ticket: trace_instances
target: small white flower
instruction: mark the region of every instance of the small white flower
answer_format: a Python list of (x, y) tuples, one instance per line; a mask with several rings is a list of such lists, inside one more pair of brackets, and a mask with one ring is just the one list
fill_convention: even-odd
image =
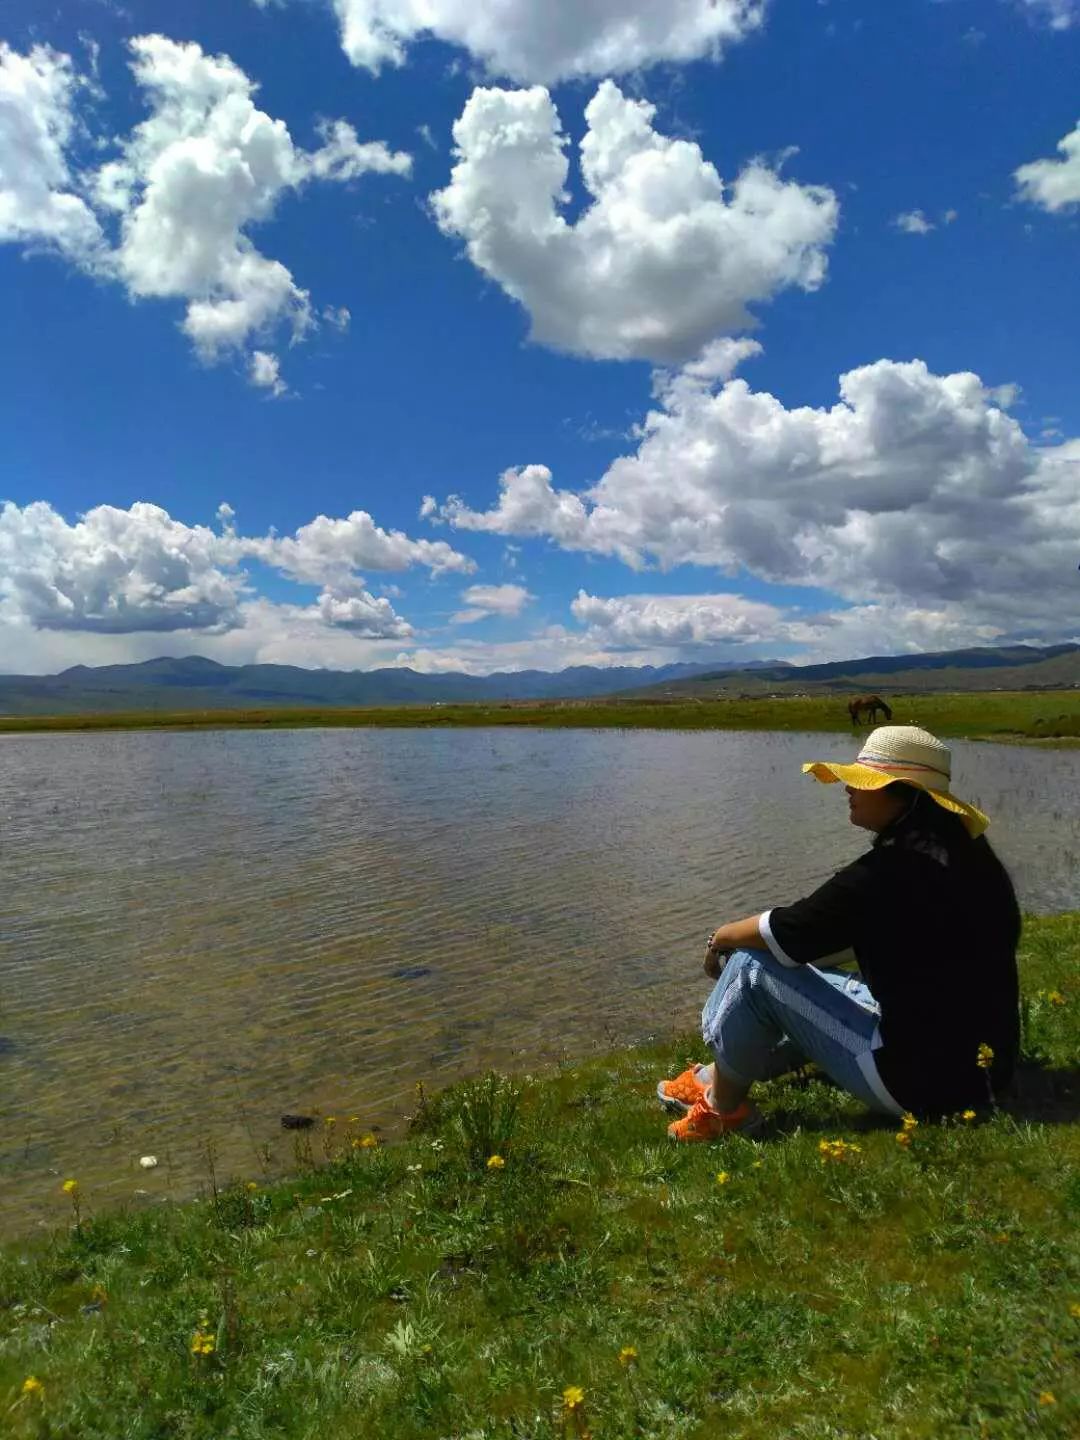
[(149, 1170), (157, 1167), (159, 1162), (156, 1156), (152, 1155), (145, 1155), (139, 1158), (139, 1166), (145, 1170)]
[(407, 1166), (406, 1170), (411, 1173), (421, 1172), (423, 1166), (418, 1162), (417, 1164)]

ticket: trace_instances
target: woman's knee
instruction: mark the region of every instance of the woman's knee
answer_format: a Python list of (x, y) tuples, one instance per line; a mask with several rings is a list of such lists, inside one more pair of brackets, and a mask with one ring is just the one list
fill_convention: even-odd
[(723, 975), (727, 974), (729, 968), (739, 971), (751, 970), (763, 966), (767, 967), (776, 963), (771, 953), (765, 949), (751, 949), (747, 948), (734, 951), (729, 957), (725, 965)]
[(722, 1015), (729, 1015), (732, 1011), (749, 1002), (754, 989), (755, 978), (765, 958), (762, 951), (741, 949), (733, 952), (726, 961), (720, 976), (706, 1000), (701, 1017), (703, 1038), (707, 1044), (712, 1044)]

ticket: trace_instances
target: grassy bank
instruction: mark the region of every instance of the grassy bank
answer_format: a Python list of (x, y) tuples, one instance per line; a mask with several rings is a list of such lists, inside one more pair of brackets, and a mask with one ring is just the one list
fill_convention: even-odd
[[(361, 726), (438, 728), (493, 726), (531, 726), (565, 728), (628, 728), (829, 731), (851, 732), (846, 696), (791, 697), (652, 702), (630, 700), (517, 702), (494, 705), (459, 705), (346, 708), (271, 708), (258, 710), (164, 711), (64, 716), (0, 716), (0, 733), (84, 731), (88, 730), (355, 727)], [(921, 724), (944, 736), (1003, 739), (1048, 740), (1080, 737), (1080, 691), (1014, 692), (890, 695), (895, 723)]]
[(1023, 947), (1026, 1067), (1019, 1097), (1006, 1112), (914, 1128), (906, 1145), (827, 1085), (803, 1076), (761, 1087), (770, 1130), (758, 1144), (734, 1136), (717, 1146), (677, 1148), (667, 1143), (653, 1085), (699, 1050), (689, 1035), (534, 1077), (470, 1082), (429, 1100), (405, 1091), (400, 1106), (415, 1113), (409, 1139), (383, 1147), (338, 1116), (301, 1140), (297, 1178), (265, 1188), (246, 1175), (190, 1204), (94, 1216), (92, 1195), (57, 1190), (57, 1234), (0, 1251), (0, 1431), (18, 1437), (112, 1440), (416, 1437), (658, 1437), (994, 1437), (1075, 1435), (1080, 1427), (1080, 1078), (1080, 913), (1028, 922)]

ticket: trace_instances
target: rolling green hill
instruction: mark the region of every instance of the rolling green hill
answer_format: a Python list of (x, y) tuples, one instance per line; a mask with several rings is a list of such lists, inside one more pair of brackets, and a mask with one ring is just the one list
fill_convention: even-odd
[(886, 696), (897, 693), (1080, 688), (1080, 646), (1071, 644), (1042, 648), (1023, 646), (986, 648), (889, 657), (871, 657), (812, 666), (715, 671), (653, 684), (623, 694), (621, 698), (670, 699), (802, 694), (807, 695), (879, 692)]

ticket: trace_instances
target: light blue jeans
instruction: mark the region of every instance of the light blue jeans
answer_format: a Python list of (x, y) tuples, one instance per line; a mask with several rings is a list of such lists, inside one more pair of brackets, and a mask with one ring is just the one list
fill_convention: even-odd
[(737, 950), (729, 959), (702, 1012), (702, 1034), (720, 1073), (739, 1085), (783, 1075), (806, 1061), (813, 1061), (839, 1085), (875, 1111), (898, 1115), (904, 1112), (884, 1086), (872, 1056), (880, 1011), (868, 987), (858, 978), (842, 972), (826, 972), (809, 965), (785, 966), (766, 950)]

